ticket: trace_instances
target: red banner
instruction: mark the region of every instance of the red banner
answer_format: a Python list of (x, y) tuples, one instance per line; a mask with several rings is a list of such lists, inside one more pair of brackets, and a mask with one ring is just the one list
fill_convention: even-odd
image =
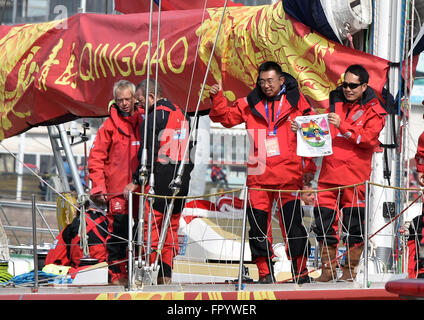
[[(302, 24), (285, 15), (281, 3), (267, 6), (227, 8), (225, 17), (209, 71), (203, 96), (199, 99), (202, 85), (222, 14), (222, 8), (208, 9), (204, 17), (203, 10), (164, 11), (161, 16), (160, 45), (157, 49), (157, 14), (153, 15), (150, 77), (154, 77), (158, 68), (158, 80), (162, 84), (164, 95), (176, 104), (193, 111), (199, 103), (201, 111), (210, 107), (209, 87), (222, 78), (225, 95), (231, 100), (247, 95), (254, 86), (257, 78), (257, 67), (266, 60), (274, 60), (281, 64), (284, 71), (291, 73), (298, 81), (301, 89), (315, 107), (325, 108), (329, 92), (341, 83), (341, 75), (350, 63), (362, 63), (371, 74), (370, 85), (379, 92), (385, 84), (388, 65), (386, 60), (334, 43), (311, 31)], [(149, 13), (126, 15), (79, 14), (65, 20), (31, 25), (9, 26), (0, 26), (0, 113), (1, 117), (0, 140), (28, 130), (32, 126), (60, 123), (80, 117), (103, 116), (107, 114), (107, 105), (112, 98), (112, 87), (117, 80), (126, 79), (137, 83), (146, 78), (148, 61)]]
[[(160, 2), (162, 11), (175, 10), (188, 10), (208, 8), (219, 7), (223, 7), (225, 3), (225, 0), (193, 0), (189, 1), (173, 0), (163, 0)], [(134, 0), (130, 1), (126, 0), (115, 0), (115, 10), (124, 13), (128, 14), (135, 13), (150, 12), (151, 0)], [(153, 0), (153, 11), (158, 11), (159, 0)], [(227, 1), (227, 7), (234, 6), (243, 6), (243, 4), (235, 3), (231, 1)]]

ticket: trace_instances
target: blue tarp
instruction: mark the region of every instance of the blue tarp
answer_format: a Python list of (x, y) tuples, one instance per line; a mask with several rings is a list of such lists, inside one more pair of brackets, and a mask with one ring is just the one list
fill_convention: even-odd
[[(42, 283), (71, 283), (72, 281), (71, 277), (63, 276), (59, 276), (55, 274), (47, 273), (42, 271), (38, 271), (38, 281)], [(4, 284), (6, 285), (12, 283), (17, 285), (30, 284), (34, 283), (35, 282), (35, 278), (34, 271), (33, 271), (26, 273), (12, 277), (10, 281)]]

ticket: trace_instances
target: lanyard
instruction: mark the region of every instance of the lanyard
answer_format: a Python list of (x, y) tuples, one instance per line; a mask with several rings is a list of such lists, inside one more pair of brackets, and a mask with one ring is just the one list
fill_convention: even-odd
[(284, 95), (282, 95), (280, 100), (279, 105), (275, 119), (274, 123), (274, 127), (271, 134), (271, 130), (270, 128), (271, 126), (269, 114), (268, 102), (269, 101), (265, 100), (265, 108), (268, 124), (268, 135), (276, 135), (277, 128), (276, 127), (276, 123), (279, 115), (282, 109), (283, 99), (284, 101)]

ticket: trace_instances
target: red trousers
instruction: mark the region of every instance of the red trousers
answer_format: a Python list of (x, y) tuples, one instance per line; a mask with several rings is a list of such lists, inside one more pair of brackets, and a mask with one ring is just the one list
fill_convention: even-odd
[[(127, 258), (128, 240), (128, 201), (123, 198), (123, 196), (118, 196), (109, 200), (109, 209), (107, 214), (108, 226), (108, 235), (106, 239), (107, 260), (109, 267), (109, 273), (110, 281), (112, 282), (121, 278), (128, 278), (128, 272), (127, 267), (128, 263)], [(138, 212), (138, 197), (133, 197), (133, 216)]]
[[(170, 223), (167, 229), (166, 235), (161, 254), (159, 261), (167, 265), (172, 269), (173, 265), (173, 261), (174, 257), (178, 254), (179, 247), (178, 240), (178, 235), (179, 223), (181, 215), (181, 212), (176, 214), (175, 213), (171, 215)], [(150, 258), (150, 265), (154, 262), (156, 258), (158, 245), (164, 222), (165, 214), (154, 209), (152, 211), (151, 238), (151, 247), (152, 251)], [(148, 218), (150, 206), (148, 201), (146, 201), (145, 219), (145, 223), (144, 238), (146, 244), (148, 232)], [(171, 276), (166, 274), (163, 276)]]

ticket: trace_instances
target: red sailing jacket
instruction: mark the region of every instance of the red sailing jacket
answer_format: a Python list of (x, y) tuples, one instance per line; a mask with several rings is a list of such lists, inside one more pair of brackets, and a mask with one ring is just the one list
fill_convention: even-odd
[[(70, 266), (76, 268), (80, 266), (80, 259), (84, 256), (80, 244), (79, 229), (80, 221), (79, 217), (76, 217), (72, 222), (61, 231), (57, 237), (53, 248), (49, 251), (45, 260), (45, 265), (54, 264), (66, 266)], [(90, 258), (98, 259), (98, 262), (106, 261), (106, 247), (107, 225), (107, 221), (106, 216), (99, 212), (89, 210), (86, 213), (86, 232), (88, 236), (88, 241)]]
[(330, 93), (330, 113), (334, 107), (334, 112), (338, 114), (341, 118), (339, 129), (330, 124), (330, 130), (332, 138), (333, 155), (324, 156), (318, 182), (330, 184), (343, 185), (349, 185), (363, 182), (370, 179), (372, 157), (374, 152), (379, 145), (379, 135), (385, 124), (385, 116), (387, 113), (380, 103), (372, 89), (369, 86), (360, 100), (353, 104), (346, 102), (341, 87), (340, 87)]
[(137, 108), (133, 116), (129, 117), (124, 117), (119, 114), (118, 108), (115, 104), (111, 109), (109, 118), (107, 118), (99, 130), (91, 149), (88, 160), (89, 168), (89, 177), (92, 182), (91, 194), (107, 194), (109, 199), (118, 195), (121, 195), (126, 185), (132, 181), (132, 172), (138, 167), (138, 160), (137, 156), (140, 145), (140, 139), (139, 128), (143, 120), (142, 116), (143, 112), (142, 108)]
[[(418, 276), (423, 279), (424, 270), (424, 266), (419, 262), (418, 257), (422, 254), (418, 251), (423, 249), (419, 247), (424, 245), (424, 215), (422, 214), (413, 218), (409, 231), (410, 235), (408, 239), (409, 256), (409, 260), (408, 267), (409, 278), (417, 278)], [(424, 172), (424, 131), (419, 137), (418, 142), (417, 151), (415, 155), (416, 167), (418, 172)]]
[[(302, 185), (302, 174), (304, 170), (302, 158), (297, 155), (297, 142), (296, 133), (291, 130), (291, 121), (300, 116), (314, 114), (309, 103), (299, 90), (296, 80), (290, 74), (284, 73), (286, 92), (276, 98), (274, 106), (274, 114), (278, 116), (273, 124), (267, 117), (265, 106), (265, 97), (257, 86), (246, 98), (237, 99), (234, 105), (230, 106), (222, 91), (212, 97), (213, 106), (209, 115), (212, 121), (219, 122), (225, 127), (231, 127), (245, 122), (250, 141), (250, 149), (247, 167), (248, 167), (247, 186), (259, 186), (282, 185), (291, 186), (295, 189), (300, 189)], [(273, 130), (275, 126), (278, 141), (279, 155), (267, 157), (265, 142), (269, 129)]]
[(220, 167), (213, 165), (211, 169), (211, 178), (213, 182), (216, 182), (221, 180), (225, 180), (226, 177), (224, 171), (223, 173), (223, 169)]
[[(159, 140), (160, 144), (157, 153), (157, 161), (163, 164), (173, 163), (173, 164), (181, 162), (189, 142), (190, 129), (189, 126), (189, 121), (180, 108), (171, 104), (164, 100), (163, 104), (158, 105), (156, 111), (160, 113), (161, 110), (165, 111), (169, 113), (165, 128), (159, 133)], [(185, 159), (188, 162), (188, 154), (187, 152)]]
[(424, 278), (424, 267), (423, 263), (421, 259), (419, 259), (420, 255), (420, 251), (424, 245), (424, 215), (421, 214), (413, 218), (410, 224), (409, 231), (409, 235), (407, 244), (408, 246), (408, 272), (409, 278)]
[[(190, 120), (188, 116), (184, 114), (182, 109), (163, 97), (156, 102), (156, 114), (153, 108), (150, 108), (147, 119), (147, 137), (146, 141), (147, 155), (147, 160), (146, 164), (147, 170), (150, 175), (152, 160), (152, 150), (154, 158), (154, 170), (155, 183), (154, 190), (157, 195), (172, 195), (172, 191), (169, 186), (172, 181), (176, 176), (176, 173), (182, 160), (187, 146), (189, 149), (186, 154), (185, 163), (180, 190), (177, 196), (184, 196), (188, 194), (190, 181), (190, 175), (194, 165), (190, 155), (192, 153), (193, 143), (189, 141), (190, 135)], [(153, 208), (161, 213), (165, 212), (165, 199), (157, 198), (154, 202)], [(139, 176), (140, 164), (133, 174), (133, 179), (137, 179)], [(141, 141), (144, 137), (144, 129), (145, 123), (143, 122), (140, 128)], [(178, 213), (183, 209), (175, 204), (173, 213)], [(142, 150), (140, 148), (139, 157), (141, 163)], [(149, 186), (147, 184), (145, 192), (147, 192)]]

